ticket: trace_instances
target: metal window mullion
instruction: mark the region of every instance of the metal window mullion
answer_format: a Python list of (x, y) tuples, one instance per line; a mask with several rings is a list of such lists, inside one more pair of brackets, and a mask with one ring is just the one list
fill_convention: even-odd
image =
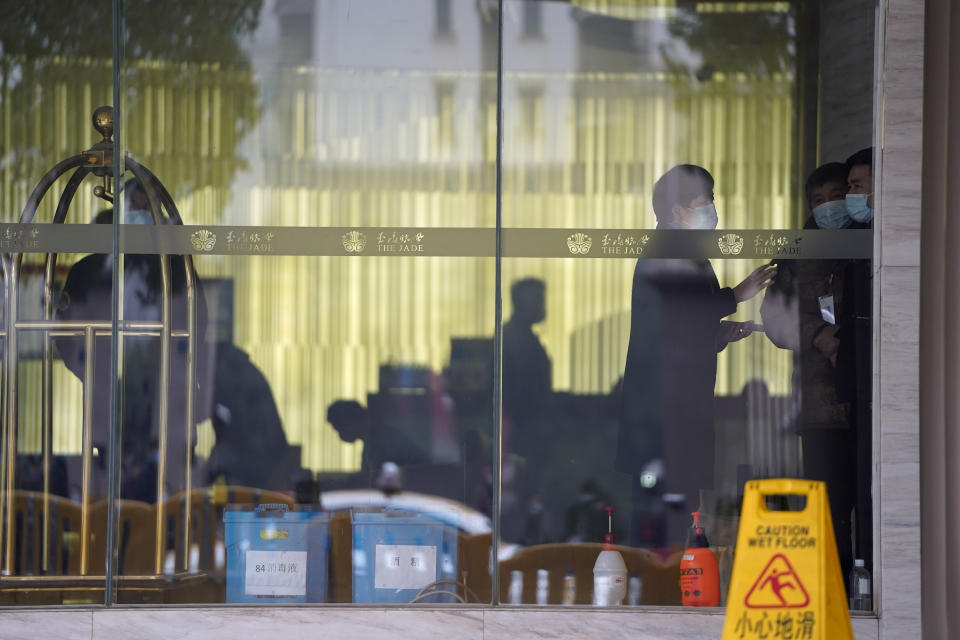
[(83, 421), (82, 444), (81, 531), (80, 575), (87, 575), (89, 570), (89, 561), (90, 501), (92, 466), (94, 398), (95, 350), (95, 336), (92, 328), (88, 328), (85, 333), (85, 353), (83, 389)]
[(6, 261), (7, 269), (6, 309), (5, 313), (8, 327), (6, 347), (4, 357), (6, 372), (5, 386), (6, 402), (3, 419), (5, 426), (5, 460), (6, 464), (5, 473), (6, 494), (5, 515), (4, 519), (6, 523), (5, 538), (6, 545), (3, 571), (4, 575), (12, 575), (13, 567), (14, 537), (14, 515), (13, 494), (15, 483), (17, 425), (17, 355), (18, 350), (17, 331), (14, 325), (18, 310), (19, 271), (22, 257), (18, 254), (14, 254)]
[(494, 331), (493, 402), (493, 470), (491, 563), (492, 567), (491, 584), (491, 597), (493, 606), (500, 602), (499, 585), (499, 562), (498, 555), (501, 526), (501, 475), (502, 453), (502, 336), (502, 178), (503, 128), (503, 43), (504, 13), (503, 0), (498, 1), (496, 96), (496, 134), (495, 183), (496, 216), (495, 247), (495, 296), (494, 305), (495, 327)]
[(122, 283), (122, 266), (119, 253), (119, 224), (123, 211), (122, 183), (123, 163), (120, 141), (122, 114), (120, 75), (122, 67), (123, 23), (123, 0), (112, 0), (112, 35), (113, 129), (112, 172), (114, 187), (114, 214), (112, 224), (112, 241), (111, 254), (114, 266), (112, 276), (109, 396), (110, 400), (107, 503), (107, 527), (105, 569), (104, 604), (109, 607), (115, 601), (115, 568), (117, 564), (117, 541), (120, 465), (122, 440), (120, 414), (122, 398), (119, 392), (119, 364), (122, 346), (119, 338), (121, 306), (119, 302)]
[[(13, 514), (12, 510), (13, 490), (7, 479), (8, 469), (12, 467), (15, 454), (8, 451), (8, 435), (9, 427), (6, 410), (0, 416), (0, 449), (2, 461), (0, 468), (0, 519), (0, 547), (3, 553), (0, 563), (0, 575), (8, 576), (12, 574), (12, 532)], [(13, 326), (10, 314), (11, 306), (10, 302), (12, 289), (11, 282), (13, 267), (10, 256), (0, 256), (4, 272), (4, 301), (3, 320), (5, 328)], [(8, 387), (11, 377), (9, 357), (10, 347), (9, 339), (11, 332), (4, 331), (4, 351), (2, 357), (2, 389), (0, 397), (3, 401), (1, 406), (10, 407)]]
[[(155, 570), (157, 574), (163, 573), (165, 539), (165, 485), (167, 461), (169, 409), (170, 353), (172, 322), (170, 255), (160, 253), (161, 279), (160, 378), (159, 391), (157, 490), (156, 540), (155, 551)], [(131, 170), (145, 189), (155, 223), (158, 227), (163, 223), (159, 197), (147, 171), (133, 159), (128, 158)], [(114, 304), (119, 306), (118, 285), (114, 289)], [(115, 279), (120, 269), (114, 269)], [(118, 230), (114, 234), (118, 241)], [(114, 225), (118, 224), (116, 215)], [(186, 505), (189, 507), (189, 496)]]

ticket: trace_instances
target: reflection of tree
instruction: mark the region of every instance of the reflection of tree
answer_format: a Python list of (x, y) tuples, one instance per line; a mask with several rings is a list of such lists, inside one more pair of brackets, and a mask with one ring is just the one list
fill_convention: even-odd
[(769, 11), (749, 10), (737, 11), (731, 6), (720, 12), (699, 13), (692, 2), (678, 3), (675, 16), (668, 24), (669, 33), (675, 38), (682, 39), (688, 48), (700, 58), (698, 68), (689, 68), (690, 61), (673, 56), (665, 49), (661, 51), (665, 64), (673, 70), (696, 74), (702, 80), (708, 79), (714, 71), (729, 72), (742, 72), (764, 76), (774, 73), (792, 71), (795, 63), (795, 24), (793, 11)]
[[(109, 0), (4, 2), (4, 19), (0, 27), (0, 95), (10, 123), (3, 126), (6, 150), (2, 162), (5, 184), (27, 189), (55, 162), (95, 141), (89, 122), (92, 107), (112, 103), (112, 4)], [(201, 1), (193, 0), (131, 0), (124, 3), (123, 96), (126, 129), (121, 141), (137, 155), (144, 153), (137, 125), (150, 112), (156, 117), (157, 92), (143, 89), (161, 87), (171, 92), (196, 89), (218, 77), (228, 78), (230, 85), (218, 114), (224, 133), (218, 159), (227, 161), (218, 171), (180, 171), (177, 176), (160, 176), (175, 194), (188, 187), (227, 186), (241, 163), (235, 147), (259, 116), (255, 103), (258, 96), (242, 41), (256, 28), (262, 0)], [(211, 117), (212, 104), (204, 107), (190, 106), (190, 117), (199, 120)], [(191, 154), (195, 141), (184, 139), (178, 152)], [(7, 202), (5, 208), (16, 207), (23, 203)], [(173, 102), (174, 110), (183, 103)]]

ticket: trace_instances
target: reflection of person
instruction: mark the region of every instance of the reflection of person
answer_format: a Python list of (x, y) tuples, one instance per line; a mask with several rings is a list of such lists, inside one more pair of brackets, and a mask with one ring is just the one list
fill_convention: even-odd
[[(159, 337), (125, 335), (121, 374), (123, 449), (122, 454), (121, 497), (149, 501), (156, 500), (157, 450), (159, 435)], [(93, 357), (93, 389), (91, 440), (96, 451), (91, 482), (94, 495), (105, 495), (109, 446), (111, 336), (100, 334), (94, 341), (95, 354), (88, 354), (83, 336), (60, 336), (54, 340), (65, 366), (83, 381), (87, 358)], [(109, 322), (111, 313), (113, 256), (105, 254), (90, 254), (70, 267), (55, 314), (59, 321)], [(168, 397), (167, 449), (165, 491), (173, 492), (183, 488), (183, 472), (188, 439), (193, 440), (192, 424), (189, 436), (183, 410), (186, 387), (183, 376), (186, 362), (182, 339), (173, 339), (171, 346), (171, 376)], [(124, 281), (123, 318), (128, 321), (159, 321), (161, 317), (161, 272), (159, 255), (124, 255)], [(171, 303), (173, 330), (186, 330), (187, 306), (186, 267), (180, 256), (170, 256)], [(152, 222), (152, 217), (141, 207), (148, 206), (144, 192), (136, 181), (129, 181), (125, 189), (125, 203), (129, 211), (128, 220), (145, 223)], [(205, 300), (197, 291), (198, 342), (202, 341), (206, 318)], [(96, 216), (95, 223), (112, 224), (113, 212), (107, 209)]]
[[(120, 374), (122, 445), (121, 497), (151, 502), (157, 500), (157, 466), (160, 433), (165, 429), (167, 441), (164, 492), (168, 495), (185, 488), (185, 456), (192, 455), (196, 423), (210, 416), (216, 439), (206, 471), (192, 474), (195, 482), (221, 477), (228, 483), (275, 489), (286, 488), (289, 472), (299, 464), (287, 443), (268, 383), (243, 351), (231, 344), (204, 345), (207, 309), (200, 281), (194, 275), (194, 295), (197, 302), (196, 345), (196, 377), (194, 416), (188, 421), (184, 411), (186, 390), (186, 346), (182, 336), (171, 339), (167, 425), (160, 424), (160, 340), (158, 336), (124, 335), (123, 364)], [(58, 320), (110, 321), (113, 257), (105, 254), (91, 254), (74, 263), (67, 275), (57, 312)], [(124, 283), (123, 318), (128, 321), (160, 321), (162, 306), (161, 258), (156, 255), (124, 255)], [(105, 491), (106, 457), (109, 447), (110, 336), (96, 337), (93, 378), (93, 402), (92, 444), (99, 453), (94, 466), (94, 494)], [(187, 327), (187, 265), (179, 255), (169, 257), (172, 329), (182, 333)], [(55, 343), (66, 367), (83, 381), (87, 354), (83, 337), (56, 337)], [(145, 191), (135, 179), (125, 185), (126, 223), (153, 224)], [(94, 220), (99, 224), (113, 224), (113, 211), (101, 211)]]
[(328, 406), (326, 416), (328, 421), (344, 442), (352, 443), (360, 440), (363, 444), (360, 470), (347, 481), (350, 488), (369, 488), (383, 475), (385, 463), (390, 463), (399, 469), (420, 458), (420, 450), (400, 429), (386, 425), (374, 412), (353, 400), (336, 400)]
[[(762, 265), (733, 289), (720, 287), (709, 260), (665, 259), (639, 259), (635, 271), (632, 296), (631, 329), (622, 389), (622, 401), (616, 468), (634, 475), (634, 521), (640, 516), (638, 499), (644, 492), (639, 479), (644, 466), (656, 459), (664, 461), (664, 476), (660, 491), (686, 507), (667, 519), (668, 542), (682, 542), (689, 518), (687, 513), (698, 507), (699, 489), (712, 487), (714, 460), (713, 400), (718, 350), (752, 333), (751, 323), (721, 323), (721, 319), (736, 312), (738, 303), (750, 299), (768, 285), (776, 267)], [(714, 179), (705, 169), (692, 165), (678, 165), (666, 173), (654, 186), (653, 203), (658, 229), (714, 229), (718, 223), (713, 200)]]
[(523, 456), (535, 455), (540, 442), (540, 431), (551, 393), (551, 362), (537, 335), (532, 330), (533, 325), (545, 320), (545, 286), (542, 280), (532, 278), (515, 281), (511, 289), (513, 314), (503, 327), (503, 406), (504, 418), (510, 425), (511, 450)]
[(378, 469), (382, 460), (376, 444), (370, 436), (369, 416), (366, 408), (356, 401), (348, 400), (338, 400), (329, 405), (327, 412), (327, 420), (333, 427), (344, 442), (353, 443), (360, 439), (363, 443), (363, 449), (359, 474), (366, 480), (360, 484), (368, 487), (372, 470)]
[(217, 343), (213, 365), (212, 409), (210, 416), (216, 439), (207, 464), (207, 478), (211, 481), (221, 477), (227, 484), (248, 486), (274, 490), (288, 489), (291, 475), (299, 465), (295, 449), (289, 447), (268, 381), (250, 359), (248, 354), (229, 342)]
[(581, 486), (581, 492), (576, 502), (568, 507), (566, 513), (566, 534), (564, 539), (568, 542), (594, 542), (604, 539), (604, 535), (608, 529), (608, 519), (606, 509), (610, 504), (610, 498), (597, 485), (595, 480), (588, 477)]
[[(503, 359), (502, 378), (504, 453), (516, 454), (517, 458), (507, 458), (503, 494), (503, 511), (507, 525), (504, 531), (507, 538), (531, 544), (542, 542), (543, 533), (544, 509), (541, 491), (546, 453), (544, 425), (552, 391), (551, 378), (551, 362), (537, 335), (532, 331), (532, 326), (545, 320), (545, 284), (535, 277), (515, 281), (511, 288), (513, 314), (503, 327)], [(515, 471), (512, 484), (509, 480), (511, 468)]]

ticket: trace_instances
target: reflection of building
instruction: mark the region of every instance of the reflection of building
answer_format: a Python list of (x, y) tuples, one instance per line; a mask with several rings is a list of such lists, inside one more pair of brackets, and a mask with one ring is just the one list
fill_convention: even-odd
[[(246, 79), (234, 72), (205, 75), (203, 86), (170, 87), (174, 68), (130, 60), (129, 89), (142, 96), (144, 107), (131, 111), (123, 143), (162, 176), (201, 175), (202, 181), (171, 181), (189, 224), (340, 226), (493, 226), (494, 214), (496, 12), (483, 3), (418, 1), (391, 4), (279, 0), (264, 4), (258, 29), (247, 46), (260, 108), (228, 99)], [(720, 209), (726, 226), (789, 226), (793, 216), (793, 79), (790, 73), (773, 76), (720, 77), (702, 83), (664, 70), (658, 44), (670, 43), (683, 60), (693, 55), (667, 33), (663, 12), (636, 22), (600, 16), (557, 2), (506, 4), (504, 51), (504, 223), (509, 227), (651, 227), (649, 189), (658, 175), (674, 162), (692, 160), (716, 168)], [(361, 397), (377, 388), (377, 367), (387, 361), (418, 363), (439, 371), (448, 363), (450, 335), (491, 335), (492, 260), (461, 258), (410, 259), (386, 265), (379, 259), (209, 257), (196, 260), (202, 277), (234, 279), (235, 338), (270, 379), (289, 439), (303, 447), (306, 467), (344, 471), (359, 465), (360, 448), (342, 443), (319, 416), (333, 398)], [(532, 275), (545, 279), (550, 293), (543, 335), (554, 360), (554, 388), (594, 393), (609, 390), (608, 375), (588, 385), (576, 366), (578, 352), (613, 367), (625, 353), (626, 335), (573, 345), (576, 336), (627, 309), (631, 262), (588, 262), (571, 272), (562, 261), (505, 260), (504, 281)], [(767, 376), (770, 387), (781, 393), (787, 381), (785, 356), (771, 347), (760, 347), (746, 359), (723, 354), (717, 393), (736, 393), (751, 377)], [(82, 120), (74, 95), (107, 89), (77, 79), (58, 98)], [(748, 265), (728, 260), (716, 265), (722, 282), (738, 281)], [(720, 116), (735, 124), (716, 140), (702, 124)], [(237, 137), (231, 114), (253, 124)], [(610, 283), (604, 296), (594, 293), (597, 282)], [(245, 105), (249, 113), (233, 114), (225, 107)], [(768, 180), (752, 180), (754, 167)], [(93, 63), (65, 62), (86, 70)]]

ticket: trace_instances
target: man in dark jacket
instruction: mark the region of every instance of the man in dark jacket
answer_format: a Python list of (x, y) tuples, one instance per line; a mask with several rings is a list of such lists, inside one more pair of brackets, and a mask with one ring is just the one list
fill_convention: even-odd
[[(699, 490), (712, 487), (714, 463), (714, 392), (718, 352), (731, 342), (750, 335), (753, 324), (722, 322), (723, 318), (736, 312), (738, 303), (752, 298), (770, 283), (776, 268), (764, 264), (734, 288), (721, 288), (708, 260), (668, 259), (640, 259), (637, 264), (633, 284), (630, 338), (622, 389), (622, 404), (616, 466), (618, 470), (633, 474), (635, 521), (641, 508), (639, 500), (651, 486), (648, 478), (641, 485), (640, 474), (653, 461), (663, 461), (663, 477), (655, 489), (675, 507), (667, 518), (666, 540), (632, 540), (652, 544), (683, 544), (690, 512), (700, 507)], [(654, 186), (653, 205), (659, 229), (714, 229), (718, 223), (713, 201), (714, 179), (704, 168), (692, 165), (678, 165), (666, 173)]]
[[(793, 394), (796, 413), (792, 418), (792, 426), (800, 436), (804, 477), (826, 482), (841, 568), (846, 576), (853, 564), (851, 544), (851, 512), (855, 504), (856, 474), (853, 434), (848, 425), (848, 405), (838, 397), (836, 375), (839, 327), (826, 301), (840, 305), (844, 299), (844, 276), (847, 260), (781, 260), (775, 281), (767, 291), (761, 306), (761, 315), (769, 337), (777, 346), (794, 351)], [(849, 169), (845, 164), (833, 162), (818, 166), (808, 177), (805, 184), (805, 197), (809, 215), (804, 225), (806, 229), (838, 230), (859, 227), (847, 213), (845, 202)]]
[[(870, 387), (871, 383), (870, 322), (870, 262), (863, 260), (836, 259), (832, 260), (783, 260), (774, 282), (766, 294), (760, 311), (769, 337), (777, 346), (795, 351), (794, 394), (798, 411), (792, 421), (801, 438), (804, 477), (826, 482), (842, 574), (850, 573), (855, 555), (870, 562), (872, 537), (870, 509)], [(866, 149), (849, 158), (847, 163), (827, 163), (812, 171), (804, 185), (809, 216), (803, 228), (829, 230), (870, 229), (872, 221), (872, 150)], [(858, 539), (854, 547), (850, 540), (855, 529)], [(850, 516), (856, 512), (856, 528)]]

